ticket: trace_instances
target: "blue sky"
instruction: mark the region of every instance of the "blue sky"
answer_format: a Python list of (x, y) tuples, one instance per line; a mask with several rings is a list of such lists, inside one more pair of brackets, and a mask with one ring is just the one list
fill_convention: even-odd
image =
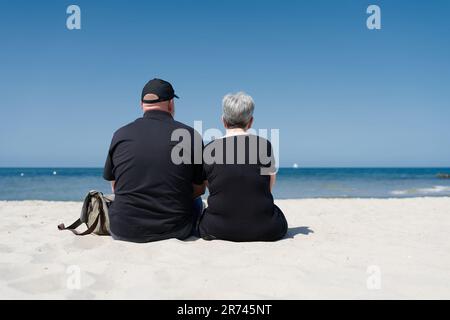
[[(255, 124), (256, 128), (280, 128), (280, 165), (289, 167), (295, 162), (302, 166), (450, 166), (450, 1), (272, 1), (240, 0), (204, 1), (71, 1), (54, 1), (1, 1), (0, 6), (0, 166), (102, 166), (113, 131), (140, 116), (139, 101), (141, 88), (150, 78), (159, 77), (171, 81), (181, 99), (177, 101), (177, 120), (193, 125), (193, 120), (203, 120), (203, 127), (220, 127), (221, 99), (225, 93), (242, 90), (252, 95), (256, 103)], [(82, 30), (66, 29), (66, 7), (75, 3), (81, 7)], [(366, 29), (366, 7), (374, 3), (381, 7), (382, 30)]]

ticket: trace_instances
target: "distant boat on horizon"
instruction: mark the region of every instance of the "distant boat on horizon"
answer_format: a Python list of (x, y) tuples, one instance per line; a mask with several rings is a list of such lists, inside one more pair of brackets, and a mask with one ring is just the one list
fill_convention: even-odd
[(446, 173), (438, 173), (437, 176), (438, 178), (445, 179), (450, 179), (450, 174)]

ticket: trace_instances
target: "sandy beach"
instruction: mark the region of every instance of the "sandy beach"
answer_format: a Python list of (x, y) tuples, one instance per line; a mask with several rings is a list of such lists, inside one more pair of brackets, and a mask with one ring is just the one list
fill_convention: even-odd
[(81, 202), (0, 201), (0, 299), (7, 299), (266, 299), (437, 299), (450, 299), (450, 198), (436, 198), (386, 199), (316, 199), (276, 201), (285, 213), (289, 222), (289, 234), (284, 240), (274, 243), (236, 243), (221, 241), (210, 242), (193, 238), (186, 241), (172, 240), (143, 244), (137, 244), (114, 241), (109, 237), (90, 236), (76, 237), (71, 233), (58, 231), (56, 225), (61, 222), (69, 223), (79, 216)]

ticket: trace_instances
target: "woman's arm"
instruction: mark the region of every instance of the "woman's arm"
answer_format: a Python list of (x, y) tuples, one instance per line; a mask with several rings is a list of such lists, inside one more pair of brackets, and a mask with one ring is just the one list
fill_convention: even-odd
[(274, 185), (275, 185), (276, 179), (276, 174), (271, 174), (270, 177), (270, 189), (271, 193)]

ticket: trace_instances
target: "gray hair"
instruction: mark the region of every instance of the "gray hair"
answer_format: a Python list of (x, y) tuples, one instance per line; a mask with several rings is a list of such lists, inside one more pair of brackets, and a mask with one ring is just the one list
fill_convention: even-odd
[(252, 97), (243, 92), (239, 92), (235, 94), (228, 94), (224, 97), (222, 101), (223, 111), (223, 118), (225, 122), (229, 127), (233, 128), (237, 127), (240, 128), (244, 128), (250, 121), (253, 115), (254, 107), (254, 102)]

